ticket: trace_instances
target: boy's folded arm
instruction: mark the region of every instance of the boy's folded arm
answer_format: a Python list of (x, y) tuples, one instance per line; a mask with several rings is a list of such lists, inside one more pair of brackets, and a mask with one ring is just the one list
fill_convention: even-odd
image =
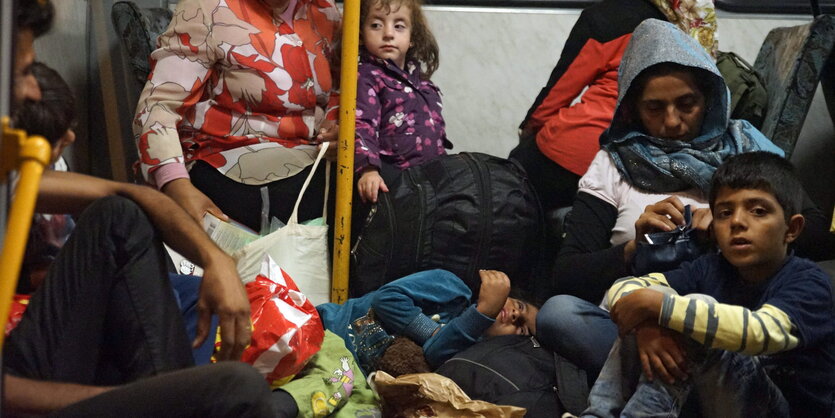
[(436, 331), (439, 324), (424, 314), (421, 306), (439, 306), (460, 311), (468, 305), (471, 293), (464, 283), (451, 273), (435, 269), (430, 276), (423, 274), (411, 275), (394, 281), (383, 286), (374, 293), (371, 304), (375, 314), (388, 331), (394, 334), (407, 336), (419, 345), (423, 345)]
[(719, 303), (709, 303), (702, 300), (692, 299), (676, 295), (664, 295), (659, 323), (660, 325), (682, 333), (708, 348), (716, 348), (751, 355), (765, 355), (793, 349), (798, 345), (799, 339), (793, 332), (796, 328), (787, 313), (772, 305), (766, 304), (754, 311), (741, 306)]
[(471, 305), (460, 315), (443, 326), (423, 343), (424, 355), (428, 363), (433, 369), (439, 367), (442, 363), (456, 354), (472, 345), (479, 340), (484, 332), (493, 324), (495, 320), (477, 311), (475, 305)]
[(670, 287), (664, 275), (659, 273), (652, 273), (648, 275), (636, 277), (627, 277), (617, 280), (610, 288), (607, 292), (604, 302), (610, 309), (623, 297), (636, 290), (646, 288), (655, 285), (657, 286)]

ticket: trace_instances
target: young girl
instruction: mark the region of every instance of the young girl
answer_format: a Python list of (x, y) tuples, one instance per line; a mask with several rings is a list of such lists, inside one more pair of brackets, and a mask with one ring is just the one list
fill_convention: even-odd
[(421, 164), (446, 153), (445, 148), (453, 147), (446, 137), (439, 89), (428, 79), (438, 67), (438, 46), (420, 9), (420, 0), (363, 0), (361, 8), (361, 48), (358, 75), (356, 126), (355, 169), (359, 176), (357, 190), (363, 202), (376, 202), (379, 191), (389, 191), (383, 178), (392, 169), (402, 170)]

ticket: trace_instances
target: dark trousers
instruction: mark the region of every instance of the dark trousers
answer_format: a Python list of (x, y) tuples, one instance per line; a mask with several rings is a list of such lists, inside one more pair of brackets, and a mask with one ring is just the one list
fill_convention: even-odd
[[(95, 415), (123, 412), (130, 416), (153, 416), (155, 411), (165, 411), (164, 416), (193, 416), (196, 408), (206, 408), (200, 416), (224, 415), (221, 410), (227, 408), (227, 415), (245, 415), (248, 408), (273, 408), (269, 403), (269, 390), (263, 379), (248, 366), (194, 368), (172, 374), (162, 374), (193, 366), (193, 359), (182, 317), (168, 279), (164, 250), (154, 228), (142, 210), (130, 200), (120, 197), (109, 197), (93, 203), (80, 217), (75, 231), (54, 262), (43, 285), (33, 296), (21, 322), (8, 338), (3, 353), (4, 373), (32, 379), (94, 385), (118, 385), (135, 382), (118, 390), (88, 400), (68, 408), (68, 413), (79, 407), (80, 415), (87, 415), (86, 411), (96, 411)], [(220, 393), (202, 385), (226, 387), (230, 374), (250, 383), (250, 393), (245, 394), (235, 391)]]
[(547, 212), (557, 208), (571, 206), (577, 191), (580, 176), (564, 168), (543, 154), (536, 144), (534, 135), (521, 139), (518, 146), (510, 152), (509, 158), (515, 160), (521, 164), (527, 173), (529, 179), (536, 192), (543, 210)]
[[(202, 161), (196, 161), (189, 173), (193, 185), (207, 196), (227, 215), (257, 232), (260, 232), (262, 207), (261, 186), (243, 184), (230, 179), (209, 164)], [(266, 184), (270, 200), (269, 219), (273, 216), (286, 223), (290, 216), (302, 186), (312, 167), (312, 165), (291, 177)], [(324, 200), (325, 169), (329, 166), (323, 161), (318, 168), (299, 207), (299, 222), (321, 217)], [(332, 171), (329, 195), (329, 219), (333, 219), (333, 205), (335, 193), (335, 177)]]

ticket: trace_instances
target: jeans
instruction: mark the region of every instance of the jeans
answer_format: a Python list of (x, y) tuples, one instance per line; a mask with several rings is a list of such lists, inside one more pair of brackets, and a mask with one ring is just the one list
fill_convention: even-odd
[[(723, 350), (708, 349), (694, 342), (686, 345), (688, 380), (667, 384), (657, 377), (652, 382), (643, 374), (635, 335), (631, 334), (617, 339), (613, 345), (603, 368), (589, 395), (589, 407), (582, 416), (605, 417), (630, 417), (635, 416), (678, 417), (691, 391), (695, 388), (702, 416), (713, 417), (789, 417), (788, 404), (777, 386), (773, 383), (756, 357)], [(690, 294), (685, 297), (712, 303), (717, 302), (713, 297), (701, 294)], [(652, 286), (652, 289), (666, 293), (676, 293), (672, 288)]]
[(642, 372), (635, 335), (628, 335), (617, 340), (603, 369), (589, 396), (589, 407), (581, 416), (598, 417), (630, 416), (677, 417), (690, 391), (695, 388), (704, 417), (789, 417), (788, 404), (777, 386), (773, 383), (756, 357), (723, 350), (707, 349), (693, 345), (688, 351), (688, 361), (689, 379), (671, 384), (664, 383), (659, 377), (650, 382)]
[(166, 271), (166, 254), (154, 228), (142, 210), (130, 200), (120, 197), (108, 197), (92, 203), (80, 218), (75, 231), (54, 262), (43, 285), (33, 296), (23, 318), (7, 339), (3, 354), (4, 372), (29, 379), (96, 385), (125, 385), (101, 395), (79, 402), (52, 415), (61, 416), (275, 416), (276, 409), (264, 378), (248, 365), (236, 363), (190, 368), (194, 363), (182, 316)]
[(590, 387), (592, 385), (603, 367), (612, 346), (618, 334), (617, 326), (611, 321), (608, 312), (586, 301), (570, 295), (558, 295), (549, 299), (541, 308), (536, 320), (537, 338), (544, 347), (555, 352), (586, 372)]

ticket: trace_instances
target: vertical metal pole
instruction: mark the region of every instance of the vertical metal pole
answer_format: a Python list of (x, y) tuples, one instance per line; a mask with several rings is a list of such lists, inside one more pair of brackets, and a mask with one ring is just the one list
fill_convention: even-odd
[(354, 154), (355, 120), (359, 34), (359, 12), (360, 0), (344, 0), (340, 90), (339, 133), (337, 152), (337, 184), (334, 233), (333, 275), (332, 279), (331, 302), (341, 303), (347, 300), (350, 255), (352, 198), (354, 167)]
[[(13, 170), (17, 170), (19, 175), (14, 197), (10, 210), (6, 233), (3, 239), (3, 248), (0, 252), (0, 323), (5, 328), (12, 300), (16, 287), (34, 211), (41, 176), (51, 157), (51, 149), (49, 143), (41, 136), (26, 137), (25, 132), (9, 128), (9, 119), (3, 116), (2, 121), (3, 146), (2, 151), (4, 161), (0, 164), (0, 172), (3, 182), (8, 178), (4, 175)], [(0, 331), (0, 348), (6, 334)]]

